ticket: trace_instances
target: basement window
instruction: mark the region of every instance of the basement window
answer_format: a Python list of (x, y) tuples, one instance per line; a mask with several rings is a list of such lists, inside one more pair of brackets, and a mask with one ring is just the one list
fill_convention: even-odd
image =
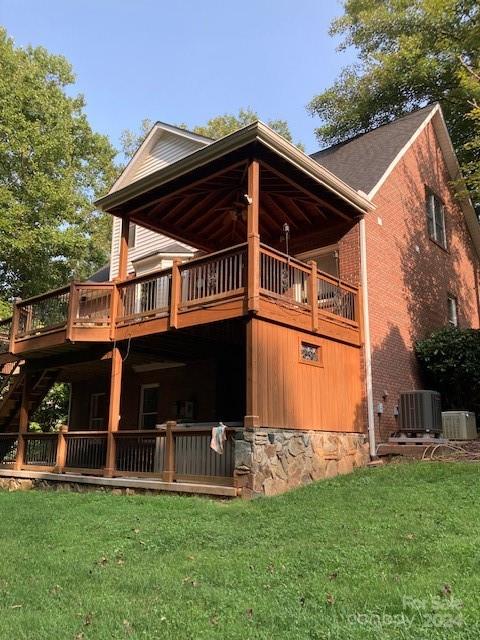
[(106, 393), (91, 393), (90, 407), (90, 411), (89, 428), (93, 430), (102, 430), (105, 428), (106, 408)]
[(301, 362), (318, 366), (323, 366), (321, 346), (306, 341), (300, 340), (300, 347), (299, 345), (300, 352), (299, 354)]
[(445, 225), (444, 206), (442, 201), (431, 191), (427, 189), (427, 219), (428, 231), (430, 238), (444, 248), (446, 248), (446, 236)]

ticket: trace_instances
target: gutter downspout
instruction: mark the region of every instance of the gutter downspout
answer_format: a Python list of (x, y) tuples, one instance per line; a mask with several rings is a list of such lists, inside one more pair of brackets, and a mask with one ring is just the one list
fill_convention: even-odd
[(368, 295), (367, 260), (366, 243), (366, 230), (365, 219), (362, 217), (359, 223), (360, 257), (360, 263), (363, 311), (364, 345), (365, 368), (366, 384), (367, 412), (368, 432), (370, 455), (373, 460), (377, 457), (375, 431), (375, 423), (373, 398), (372, 370), (370, 329), (369, 318)]

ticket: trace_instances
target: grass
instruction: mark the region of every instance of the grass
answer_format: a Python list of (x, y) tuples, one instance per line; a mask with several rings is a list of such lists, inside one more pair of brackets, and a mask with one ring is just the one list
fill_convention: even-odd
[(480, 465), (470, 464), (413, 463), (359, 471), (352, 475), (316, 484), (276, 498), (226, 502), (175, 496), (115, 496), (97, 493), (77, 494), (60, 491), (14, 493), (0, 492), (0, 638), (10, 640), (139, 638), (196, 639), (329, 639), (398, 638), (407, 639), (479, 638), (480, 629)]

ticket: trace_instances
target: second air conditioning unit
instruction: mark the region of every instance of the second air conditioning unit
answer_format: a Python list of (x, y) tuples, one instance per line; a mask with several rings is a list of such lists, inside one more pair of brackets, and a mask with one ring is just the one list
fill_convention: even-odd
[(446, 412), (442, 412), (443, 434), (444, 437), (452, 440), (472, 440), (477, 438), (476, 419), (474, 413), (465, 411), (448, 411)]

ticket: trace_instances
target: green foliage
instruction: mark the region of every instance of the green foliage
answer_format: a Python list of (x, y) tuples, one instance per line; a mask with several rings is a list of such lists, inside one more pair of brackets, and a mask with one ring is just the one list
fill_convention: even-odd
[(478, 110), (480, 106), (480, 8), (478, 0), (343, 0), (344, 15), (333, 22), (330, 34), (345, 36), (340, 49), (355, 47), (359, 57), (359, 63), (345, 68), (333, 86), (312, 99), (308, 107), (311, 113), (320, 116), (324, 122), (317, 130), (318, 139), (326, 143), (335, 143), (384, 123), (433, 101), (441, 101), (449, 129), (469, 187), (476, 190), (479, 197), (480, 167), (480, 126)]
[(480, 601), (478, 593), (478, 542), (480, 535), (479, 464), (415, 463), (359, 471), (352, 475), (318, 483), (276, 498), (230, 502), (169, 495), (117, 496), (101, 492), (84, 494), (58, 491), (0, 492), (2, 563), (0, 578), (0, 635), (1, 639), (181, 640), (477, 640), (480, 632)]
[(430, 385), (442, 394), (442, 402), (445, 409), (457, 409), (470, 410), (480, 414), (480, 329), (467, 329), (445, 328), (435, 332), (425, 339), (418, 341), (415, 348), (417, 357)]
[[(210, 119), (205, 125), (197, 125), (190, 129), (186, 124), (182, 123), (178, 125), (181, 128), (192, 131), (192, 132), (215, 140), (225, 136), (247, 125), (260, 119), (259, 114), (250, 108), (240, 108), (237, 114), (223, 114)], [(154, 122), (148, 119), (143, 119), (138, 131), (124, 130), (121, 136), (121, 144), (122, 150), (126, 158), (131, 158), (145, 138), (149, 131), (153, 127)], [(267, 125), (282, 136), (288, 141), (293, 143), (293, 139), (287, 122), (283, 120), (268, 120)], [(296, 146), (302, 150), (305, 150), (303, 144), (297, 141)]]
[(0, 129), (0, 299), (7, 300), (14, 296), (26, 297), (66, 283), (71, 277), (84, 277), (104, 262), (109, 246), (110, 218), (92, 210), (92, 202), (113, 179), (115, 170), (113, 163), (115, 152), (107, 138), (92, 131), (84, 112), (85, 102), (82, 96), (69, 96), (68, 88), (74, 81), (73, 69), (64, 57), (50, 54), (42, 47), (17, 48), (4, 30), (0, 28), (0, 102), (1, 106)]
[(30, 424), (30, 430), (39, 430), (45, 432), (57, 431), (60, 425), (67, 424), (68, 417), (69, 395), (70, 392), (68, 384), (56, 383), (52, 387), (32, 417), (33, 421)]

